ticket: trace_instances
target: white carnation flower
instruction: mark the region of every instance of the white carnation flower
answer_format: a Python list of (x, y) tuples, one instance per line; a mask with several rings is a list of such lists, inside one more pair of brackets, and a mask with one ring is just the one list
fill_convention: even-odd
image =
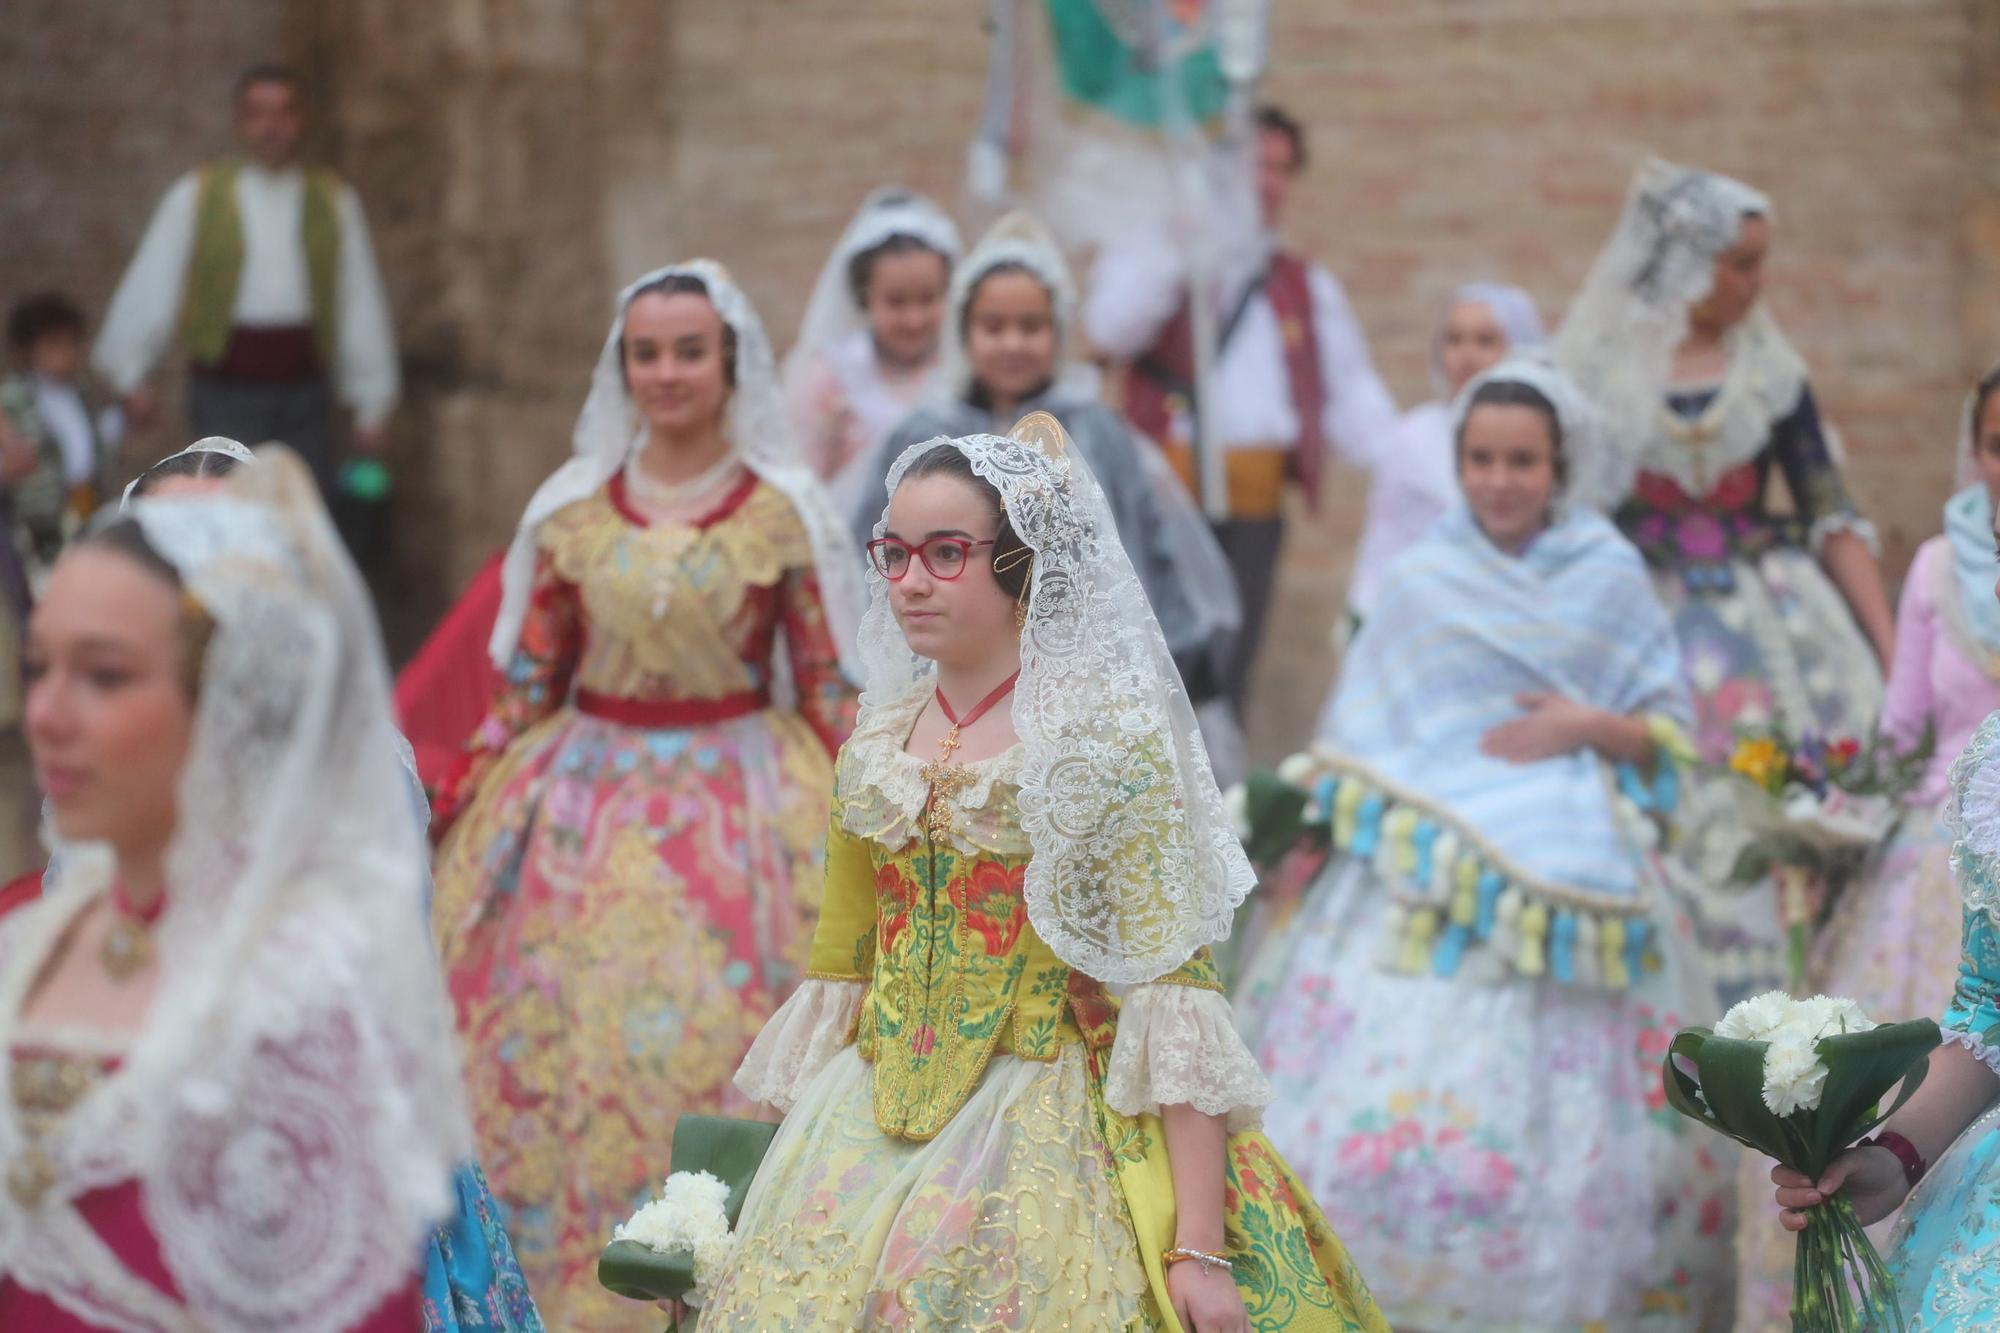
[(1773, 990), (1746, 999), (1733, 1006), (1713, 1028), (1716, 1036), (1731, 1039), (1754, 1041), (1763, 1041), (1782, 1028), (1791, 1017), (1795, 1002), (1785, 992)]
[(1815, 1038), (1870, 1031), (1877, 1026), (1852, 999), (1819, 995), (1796, 1003), (1801, 1025)]
[(1812, 1110), (1818, 1108), (1828, 1070), (1815, 1051), (1812, 1040), (1797, 1031), (1780, 1032), (1767, 1046), (1764, 1059), (1763, 1101), (1774, 1114), (1786, 1116), (1800, 1110)]
[(728, 1185), (708, 1171), (675, 1172), (665, 1180), (661, 1196), (641, 1207), (629, 1220), (614, 1227), (613, 1240), (631, 1240), (659, 1253), (689, 1252), (693, 1257), (695, 1285), (686, 1298), (689, 1305), (699, 1307), (725, 1267), (735, 1243), (727, 1217)]

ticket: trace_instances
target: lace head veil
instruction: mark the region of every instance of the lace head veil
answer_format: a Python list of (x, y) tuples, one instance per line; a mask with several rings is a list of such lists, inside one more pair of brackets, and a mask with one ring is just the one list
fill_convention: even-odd
[(834, 518), (816, 478), (800, 457), (786, 420), (770, 341), (747, 297), (715, 261), (701, 259), (652, 271), (628, 286), (617, 299), (617, 313), (593, 373), (591, 387), (573, 433), (571, 458), (542, 484), (530, 499), (502, 567), (502, 603), (489, 646), (494, 662), (505, 670), (517, 645), (534, 578), (537, 532), (550, 516), (608, 483), (646, 436), (625, 382), (621, 363), (625, 313), (635, 296), (666, 278), (689, 277), (701, 280), (715, 309), (735, 336), (735, 384), (726, 409), (726, 427), (732, 447), (746, 466), (790, 501), (810, 540), (829, 626), (849, 676), (859, 674), (852, 656), (862, 597), (858, 560), (842, 525)]
[[(149, 1016), (115, 1070), (30, 1148), (10, 1103), (0, 1103), (0, 1161), (14, 1169), (31, 1151), (46, 1154), (51, 1184), (39, 1200), (0, 1192), (0, 1254), (8, 1275), (104, 1327), (330, 1333), (350, 1327), (411, 1278), (426, 1228), (450, 1210), (452, 1170), (471, 1150), (448, 1010), (427, 936), (410, 918), (422, 898), (425, 849), (401, 783), (384, 780), (395, 755), (388, 675), (369, 602), (300, 461), (273, 448), (213, 496), (136, 501), (125, 516), (181, 578), (187, 614), (207, 621), (189, 751), (179, 778), (177, 825), (166, 855), (167, 905), (154, 931), (160, 972)], [(107, 892), (112, 869), (106, 848), (77, 849), (61, 887), (0, 927), (0, 1046), (9, 1049), (27, 990), (86, 898)], [(126, 1180), (139, 1183), (147, 1220), (188, 1310), (162, 1314), (163, 1296), (124, 1267), (74, 1210), (79, 1195)]]
[(1089, 396), (1096, 392), (1095, 374), (1086, 366), (1071, 363), (1069, 350), (1075, 327), (1078, 297), (1074, 276), (1053, 233), (1031, 213), (1017, 210), (998, 219), (954, 270), (949, 291), (949, 311), (943, 351), (943, 387), (953, 399), (963, 399), (972, 386), (973, 374), (966, 346), (966, 321), (969, 304), (980, 282), (999, 267), (1018, 267), (1035, 276), (1049, 293), (1056, 336), (1056, 381), (1063, 389)]
[(1553, 406), (1561, 436), (1560, 450), (1565, 469), (1563, 486), (1550, 505), (1556, 521), (1604, 487), (1603, 472), (1618, 463), (1605, 443), (1605, 435), (1597, 408), (1572, 381), (1540, 351), (1510, 355), (1469, 380), (1454, 403), (1451, 430), (1454, 449), (1477, 392), (1490, 384), (1518, 384), (1534, 389)]
[(1445, 323), (1459, 305), (1476, 304), (1487, 309), (1508, 340), (1507, 355), (1532, 351), (1546, 347), (1547, 334), (1532, 296), (1521, 287), (1503, 283), (1481, 281), (1463, 284), (1453, 290), (1440, 312), (1430, 351), (1429, 372), (1434, 391), (1443, 397), (1449, 390), (1442, 359)]
[(121, 495), (120, 510), (130, 505), (140, 483), (158, 469), (177, 459), (200, 454), (217, 454), (231, 459), (238, 464), (246, 464), (254, 460), (252, 452), (238, 441), (218, 436), (211, 436), (200, 439), (186, 448), (151, 465), (128, 483)]
[[(1556, 362), (1599, 404), (1622, 467), (1602, 469), (1602, 478), (1615, 486), (1609, 493), (1587, 497), (1589, 502), (1604, 508), (1620, 500), (1662, 408), (1662, 399), (1671, 381), (1672, 357), (1688, 332), (1688, 310), (1711, 291), (1715, 260), (1733, 245), (1747, 216), (1772, 216), (1768, 197), (1731, 177), (1650, 159), (1638, 171), (1615, 229), (1594, 263), (1553, 342)], [(1761, 303), (1746, 321), (1777, 333)]]
[(896, 187), (883, 187), (870, 193), (830, 254), (815, 283), (797, 337), (783, 364), (783, 378), (788, 389), (801, 376), (815, 355), (824, 355), (864, 326), (866, 318), (850, 286), (851, 265), (856, 258), (898, 237), (909, 237), (945, 259), (948, 266), (957, 264), (963, 248), (955, 223), (934, 203), (924, 196)]
[[(935, 439), (904, 450), (889, 474), (891, 495), (915, 460), (934, 449), (956, 449), (1000, 492), (1010, 524), (1034, 553), (1011, 720), (1023, 750), (1018, 808), (1032, 851), (1023, 890), (1030, 921), (1060, 959), (1088, 975), (1111, 984), (1148, 982), (1182, 964), (1199, 946), (1227, 938), (1236, 907), (1254, 885), (1251, 869), (1229, 823), (1191, 707), (1099, 485), (1053, 416), (1035, 412), (1009, 435)], [(936, 669), (912, 652), (889, 606), (886, 582), (871, 569), (861, 640), (866, 679), (862, 708), (894, 707)]]

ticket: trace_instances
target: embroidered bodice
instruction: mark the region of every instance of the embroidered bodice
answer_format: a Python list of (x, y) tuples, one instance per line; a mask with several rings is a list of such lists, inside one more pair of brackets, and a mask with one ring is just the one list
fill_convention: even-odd
[[(841, 752), (828, 850), (827, 883), (806, 984), (833, 983), (859, 992), (836, 1041), (851, 1041), (874, 1067), (875, 1115), (884, 1134), (914, 1140), (932, 1139), (965, 1103), (995, 1052), (1049, 1062), (1069, 1043), (1082, 1043), (1118, 1085), (1118, 1065), (1141, 1060), (1137, 1048), (1114, 1054), (1122, 1007), (1103, 984), (1062, 964), (1028, 920), (1021, 887), (1031, 851), (1014, 808), (1020, 749), (969, 766), (972, 779), (948, 795), (948, 833), (933, 841), (925, 814), (930, 792), (921, 772), (925, 762), (901, 748), (924, 697), (918, 693), (902, 705), (875, 711)], [(1177, 970), (1134, 992), (1133, 1005), (1143, 993), (1203, 991), (1220, 1013), (1218, 1028), (1202, 1027), (1202, 1050), (1182, 1053), (1178, 1073), (1160, 1067), (1177, 1061), (1156, 1048), (1148, 1054), (1154, 1069), (1133, 1075), (1156, 1089), (1164, 1081), (1195, 1079), (1217, 1099), (1202, 1108), (1215, 1113), (1262, 1105), (1263, 1078), (1228, 1029), (1226, 1004), (1210, 953), (1204, 947)], [(738, 1082), (753, 1076), (755, 1050)], [(814, 1003), (805, 991), (787, 1008)], [(1204, 1101), (1184, 1090), (1171, 1101)], [(781, 1012), (765, 1035), (787, 1024)], [(757, 1094), (784, 1104), (775, 1091)]]
[(769, 692), (780, 629), (801, 714), (831, 754), (853, 725), (854, 695), (839, 671), (838, 656), (820, 598), (812, 549), (803, 525), (784, 494), (748, 473), (713, 512), (694, 523), (649, 522), (626, 503), (622, 477), (554, 514), (541, 528), (532, 602), (501, 692), (470, 740), (456, 772), (440, 784), (433, 829), (441, 831), (477, 788), (478, 779), (513, 739), (579, 695), (646, 705), (732, 701)]
[[(1848, 494), (1810, 388), (1800, 383), (1790, 406), (1756, 399), (1750, 388), (1728, 381), (1719, 386), (1670, 393), (1662, 410), (1659, 439), (1643, 458), (1631, 495), (1618, 514), (1619, 525), (1652, 564), (1685, 569), (1718, 568), (1734, 556), (1752, 557), (1776, 545), (1817, 547), (1828, 532), (1843, 528), (1873, 536)], [(1736, 419), (1754, 406), (1771, 412), (1760, 439), (1746, 446), (1748, 423)], [(1774, 510), (1769, 502), (1773, 471), (1782, 473), (1793, 504), (1789, 513)]]

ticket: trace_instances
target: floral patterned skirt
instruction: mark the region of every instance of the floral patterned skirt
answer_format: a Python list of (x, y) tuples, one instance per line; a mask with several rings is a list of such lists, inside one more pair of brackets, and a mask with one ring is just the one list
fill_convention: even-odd
[[(1158, 1255), (1173, 1244), (1173, 1193), (1161, 1126), (1155, 1117), (1127, 1118), (1109, 1110), (1082, 1044), (1071, 1043), (1050, 1063), (996, 1054), (973, 1095), (935, 1139), (923, 1143), (889, 1139), (874, 1124), (871, 1067), (849, 1046), (810, 1083), (772, 1145), (738, 1222), (740, 1244), (699, 1320), (702, 1333), (780, 1329), (1040, 1330), (1062, 1328), (1120, 1333), (1178, 1328), (1165, 1299)], [(1387, 1329), (1337, 1238), (1261, 1135), (1241, 1132), (1230, 1137), (1226, 1180), (1227, 1246), (1254, 1330), (1339, 1333)]]
[[(1685, 673), (1695, 704), (1695, 744), (1704, 763), (1726, 764), (1739, 730), (1779, 729), (1794, 741), (1809, 734), (1831, 739), (1864, 737), (1876, 724), (1883, 688), (1878, 664), (1840, 594), (1811, 555), (1799, 547), (1779, 546), (1750, 559), (1735, 557), (1726, 565), (1727, 577), (1695, 590), (1679, 567), (1654, 568), (1654, 587), (1674, 621)], [(1785, 934), (1774, 880), (1733, 886), (1732, 872), (1751, 831), (1742, 820), (1742, 801), (1733, 779), (1716, 776), (1691, 781), (1678, 814), (1678, 853), (1690, 871), (1686, 886), (1695, 898), (1697, 933), (1725, 1004), (1787, 981)]]
[(1713, 1017), (1707, 984), (1692, 965), (1688, 931), (1662, 930), (1667, 965), (1629, 994), (1512, 978), (1475, 978), (1470, 955), (1454, 977), (1392, 973), (1378, 967), (1388, 894), (1370, 867), (1338, 856), (1315, 883), (1290, 929), (1272, 938), (1251, 963), (1239, 1018), (1279, 1094), (1266, 1116), (1267, 1130), (1348, 1245), (1396, 1328), (1554, 1333), (1566, 1329), (1724, 1329), (1731, 1311), (1734, 1147), (1665, 1106), (1659, 1066), (1674, 1030)]
[(801, 973), (818, 900), (832, 763), (801, 718), (771, 710), (711, 726), (664, 731), (628, 727), (563, 709), (513, 742), (439, 852), (433, 922), (458, 1020), (480, 1154), (531, 1289), (550, 1328), (656, 1331), (659, 1319), (598, 1287), (594, 1264), (613, 1227), (655, 1191), (680, 1111), (747, 1113), (729, 1081), (750, 1042)]

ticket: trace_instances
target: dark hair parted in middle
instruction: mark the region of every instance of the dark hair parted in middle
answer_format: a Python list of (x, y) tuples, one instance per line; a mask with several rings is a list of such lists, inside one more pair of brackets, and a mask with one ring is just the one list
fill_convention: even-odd
[(233, 473), (241, 464), (238, 459), (227, 454), (211, 450), (179, 452), (153, 464), (140, 474), (133, 484), (131, 498), (141, 498), (162, 481), (176, 477), (201, 478), (221, 478)]
[(936, 256), (948, 274), (951, 263), (950, 257), (917, 236), (897, 232), (870, 248), (857, 252), (848, 261), (846, 275), (849, 291), (856, 307), (865, 307), (875, 266), (883, 258), (901, 254), (920, 253)]
[[(714, 299), (706, 282), (695, 274), (677, 273), (664, 276), (635, 290), (626, 306), (646, 295), (697, 295), (714, 306)], [(737, 339), (735, 330), (716, 307), (722, 330), (721, 345), (726, 386), (735, 389), (737, 382)], [(625, 348), (622, 333), (619, 360), (621, 379), (624, 375)]]
[(1462, 415), (1454, 447), (1455, 457), (1463, 452), (1464, 425), (1479, 406), (1518, 406), (1531, 408), (1539, 412), (1546, 421), (1552, 446), (1555, 478), (1558, 491), (1567, 484), (1568, 462), (1561, 421), (1554, 405), (1547, 396), (1531, 385), (1516, 380), (1494, 379), (1482, 383), (1472, 394)]
[(991, 564), (995, 581), (1006, 595), (1017, 600), (1022, 598), (1032, 571), (1032, 551), (1013, 528), (999, 490), (975, 470), (969, 457), (957, 448), (942, 443), (914, 459), (903, 475), (901, 485), (920, 477), (942, 476), (957, 479), (977, 491), (996, 523)]

